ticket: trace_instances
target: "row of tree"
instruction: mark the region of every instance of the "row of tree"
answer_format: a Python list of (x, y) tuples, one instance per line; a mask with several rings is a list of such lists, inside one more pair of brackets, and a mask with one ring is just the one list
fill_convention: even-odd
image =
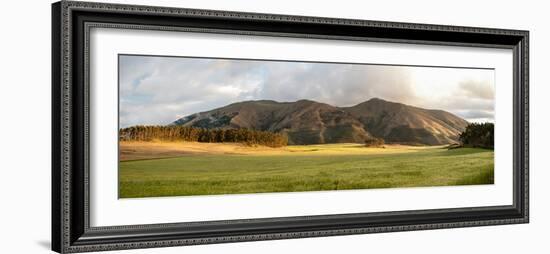
[(238, 143), (244, 143), (250, 145), (263, 145), (273, 147), (279, 147), (286, 146), (288, 142), (286, 134), (264, 131), (260, 131), (248, 129), (212, 129), (178, 126), (148, 126), (140, 125), (124, 128), (119, 130), (119, 136), (121, 140), (128, 141), (150, 141), (154, 140), (167, 141), (183, 141), (194, 142), (217, 143), (227, 142)]
[(470, 147), (474, 147), (487, 148), (494, 149), (494, 123), (471, 123), (466, 127), (465, 131), (461, 133), (459, 138), (463, 146)]

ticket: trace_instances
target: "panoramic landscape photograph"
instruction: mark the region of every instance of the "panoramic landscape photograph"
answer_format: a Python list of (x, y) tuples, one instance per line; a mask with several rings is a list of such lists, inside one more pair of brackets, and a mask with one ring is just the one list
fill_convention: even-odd
[(119, 55), (119, 141), (118, 198), (131, 198), (314, 191), (326, 191), (494, 184), (494, 69), (313, 62), (132, 55)]

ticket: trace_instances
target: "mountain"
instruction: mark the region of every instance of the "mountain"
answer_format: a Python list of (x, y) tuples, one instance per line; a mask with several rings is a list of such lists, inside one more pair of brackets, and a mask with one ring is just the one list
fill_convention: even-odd
[(247, 128), (265, 131), (282, 132), (288, 134), (289, 144), (312, 144), (358, 142), (362, 142), (371, 136), (360, 122), (349, 113), (342, 109), (327, 104), (306, 100), (302, 100), (295, 102), (279, 102), (263, 100), (261, 101), (248, 101), (231, 104), (227, 106), (209, 111), (198, 113), (177, 120), (172, 124), (187, 126), (207, 128)]
[(269, 100), (247, 101), (232, 104), (205, 112), (196, 113), (176, 120), (171, 124), (185, 126), (207, 128), (246, 128), (267, 131), (287, 133), (289, 144), (357, 143), (362, 143), (367, 139), (374, 137), (382, 138), (388, 143), (416, 144), (431, 145), (447, 144), (457, 142), (458, 136), (468, 123), (464, 120), (445, 111), (423, 109), (398, 103), (390, 102), (379, 99), (372, 99), (352, 107), (337, 107), (309, 100), (301, 100), (294, 102), (278, 102)]
[(435, 145), (456, 143), (461, 132), (465, 130), (468, 122), (461, 118), (443, 110), (433, 110), (420, 108), (398, 103), (386, 101), (376, 98), (344, 109), (360, 121), (369, 132), (376, 137), (382, 138), (388, 143), (417, 144)]

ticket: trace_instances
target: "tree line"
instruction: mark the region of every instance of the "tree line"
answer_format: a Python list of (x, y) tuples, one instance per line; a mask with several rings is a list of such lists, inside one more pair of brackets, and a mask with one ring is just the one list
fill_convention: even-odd
[(463, 146), (470, 147), (476, 147), (494, 149), (494, 123), (471, 123), (466, 127), (465, 131), (461, 133), (459, 138)]
[(193, 142), (216, 143), (228, 142), (237, 143), (243, 143), (249, 145), (263, 145), (271, 147), (279, 147), (286, 146), (288, 142), (288, 138), (285, 134), (266, 131), (261, 131), (241, 128), (239, 129), (221, 129), (219, 128), (213, 129), (179, 126), (151, 126), (140, 125), (119, 129), (119, 139), (125, 141), (151, 141), (155, 140), (166, 141), (184, 141)]

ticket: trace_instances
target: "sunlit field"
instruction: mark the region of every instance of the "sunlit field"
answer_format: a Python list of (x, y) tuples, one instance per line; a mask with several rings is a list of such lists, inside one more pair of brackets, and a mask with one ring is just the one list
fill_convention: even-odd
[(119, 193), (120, 198), (251, 193), (340, 190), (379, 188), (492, 184), (494, 180), (493, 150), (469, 148), (448, 149), (442, 146), (418, 146), (386, 145), (382, 148), (368, 148), (360, 144), (337, 144), (290, 146), (278, 148), (221, 143), (171, 142), (120, 142)]

